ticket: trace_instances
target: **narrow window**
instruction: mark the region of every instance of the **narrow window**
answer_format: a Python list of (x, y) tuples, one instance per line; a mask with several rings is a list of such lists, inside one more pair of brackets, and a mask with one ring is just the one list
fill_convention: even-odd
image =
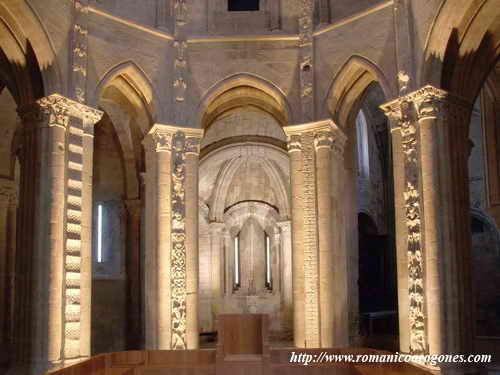
[(265, 284), (267, 289), (271, 290), (272, 288), (272, 276), (271, 257), (271, 253), (270, 238), (266, 232), (265, 235), (265, 248), (266, 268), (266, 280)]
[(235, 290), (239, 288), (240, 286), (240, 236), (238, 233), (234, 239), (234, 288)]
[(368, 130), (366, 118), (363, 111), (360, 111), (356, 119), (357, 137), (358, 164), (358, 174), (362, 177), (369, 178), (369, 155), (368, 134)]
[(98, 214), (97, 243), (97, 260), (98, 264), (103, 262), (102, 243), (103, 223), (103, 205), (99, 203), (98, 208)]
[(228, 11), (259, 11), (259, 0), (228, 0)]

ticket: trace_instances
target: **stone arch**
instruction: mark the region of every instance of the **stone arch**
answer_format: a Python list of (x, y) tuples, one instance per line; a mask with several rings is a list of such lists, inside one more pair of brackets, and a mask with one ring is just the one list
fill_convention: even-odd
[(423, 60), (419, 69), (419, 80), (422, 86), (427, 83), (462, 96), (472, 103), (498, 58), (500, 46), (500, 11), (497, 1), (493, 0), (474, 1), (460, 0), (454, 1), (446, 0), (442, 4), (431, 27), (427, 38)]
[(332, 116), (334, 121), (344, 127), (351, 117), (353, 112), (357, 113), (359, 109), (359, 105), (366, 89), (372, 84), (376, 82), (381, 86), (385, 96), (388, 98), (395, 96), (397, 92), (396, 87), (388, 81), (383, 73), (378, 66), (364, 57), (353, 55), (346, 62), (336, 75), (331, 85), (326, 98), (325, 103), (322, 107), (324, 112), (324, 117)]
[[(279, 167), (262, 155), (256, 153), (252, 153), (252, 146), (237, 145), (228, 147), (223, 149), (221, 154), (215, 157), (223, 157), (227, 159), (220, 170), (217, 177), (212, 198), (209, 217), (210, 221), (220, 222), (224, 219), (225, 199), (230, 188), (233, 178), (245, 160), (242, 156), (246, 156), (249, 158), (258, 159), (261, 163), (264, 171), (270, 179), (275, 192), (277, 193), (280, 204), (278, 208), (280, 217), (284, 220), (290, 217), (290, 211), (288, 193), (285, 182), (282, 177), (278, 169), (283, 166)], [(275, 159), (285, 155), (281, 152), (268, 146), (261, 146), (266, 148), (266, 154), (271, 156)], [(208, 155), (202, 162), (200, 166), (201, 171), (204, 163), (211, 158)], [(242, 147), (248, 150), (241, 152)], [(286, 159), (284, 163), (289, 163)]]
[(140, 195), (139, 173), (142, 169), (144, 162), (141, 141), (155, 122), (159, 114), (160, 108), (157, 99), (156, 90), (140, 67), (130, 60), (112, 68), (102, 77), (96, 88), (92, 101), (94, 106), (98, 106), (104, 110), (112, 123), (120, 143), (125, 172), (126, 195), (128, 199), (134, 199)]
[(226, 78), (212, 86), (206, 93), (198, 106), (198, 117), (195, 122), (205, 129), (222, 113), (233, 108), (245, 105), (253, 105), (269, 113), (283, 126), (293, 122), (294, 118), (291, 108), (283, 91), (272, 83), (259, 76), (244, 73), (240, 73)]
[[(121, 78), (130, 86), (141, 101), (147, 111), (151, 124), (155, 123), (159, 117), (162, 117), (159, 111), (161, 111), (161, 107), (158, 102), (158, 98), (157, 91), (145, 73), (137, 64), (132, 61), (127, 61), (113, 67), (104, 74), (96, 88), (94, 96), (92, 100), (94, 106), (96, 106), (103, 94), (105, 89), (117, 78)], [(145, 135), (149, 129), (145, 129), (146, 131)]]
[(12, 69), (11, 73), (15, 78), (14, 87), (9, 87), (19, 105), (28, 104), (41, 97), (57, 92), (62, 93), (61, 75), (52, 43), (50, 41), (48, 35), (38, 17), (29, 4), (25, 1), (8, 1), (0, 4), (0, 33), (3, 37), (0, 41), (0, 46), (5, 58), (10, 64)]

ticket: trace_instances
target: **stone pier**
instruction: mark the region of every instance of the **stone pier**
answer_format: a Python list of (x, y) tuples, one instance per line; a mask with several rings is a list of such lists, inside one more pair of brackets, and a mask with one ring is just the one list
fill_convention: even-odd
[(203, 130), (164, 125), (154, 125), (143, 143), (146, 149), (146, 226), (148, 230), (146, 234), (146, 258), (145, 263), (146, 349), (198, 349), (198, 168), (199, 146)]
[(332, 187), (340, 185), (332, 181), (343, 175), (337, 173), (339, 157), (342, 153), (346, 138), (340, 129), (330, 120), (285, 127), (285, 132), (288, 137), (288, 145), (291, 167), (293, 276), (294, 322), (294, 339), (296, 347), (332, 347), (339, 341), (345, 340), (334, 333), (335, 316), (334, 281), (335, 265), (333, 261), (342, 237), (341, 227), (335, 225), (334, 214), (336, 208), (333, 203), (336, 199), (337, 190)]

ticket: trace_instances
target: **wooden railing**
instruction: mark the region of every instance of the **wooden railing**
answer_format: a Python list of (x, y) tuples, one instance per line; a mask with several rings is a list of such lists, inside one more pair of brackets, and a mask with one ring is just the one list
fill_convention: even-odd
[(219, 315), (219, 335), (216, 349), (173, 351), (130, 351), (99, 355), (81, 363), (50, 373), (50, 375), (248, 375), (291, 375), (306, 374), (371, 375), (427, 375), (431, 373), (406, 363), (330, 363), (326, 361), (322, 363), (309, 363), (306, 367), (303, 363), (291, 363), (292, 352), (308, 354), (317, 357), (322, 353), (328, 355), (391, 354), (371, 349), (356, 348), (334, 349), (270, 349), (268, 338), (268, 315), (250, 314), (252, 315)]
[(290, 363), (291, 352), (319, 355), (322, 351), (328, 354), (389, 354), (369, 349), (347, 349), (294, 349), (271, 349), (268, 361), (262, 361), (258, 358), (240, 358), (233, 361), (232, 366), (217, 366), (216, 349), (177, 351), (132, 351), (98, 355), (86, 361), (50, 373), (50, 375), (199, 375), (213, 375), (266, 374), (270, 375), (325, 374), (328, 368), (328, 374), (357, 375), (427, 375), (431, 373), (407, 363), (359, 364), (335, 363), (310, 364), (306, 366), (298, 363)]

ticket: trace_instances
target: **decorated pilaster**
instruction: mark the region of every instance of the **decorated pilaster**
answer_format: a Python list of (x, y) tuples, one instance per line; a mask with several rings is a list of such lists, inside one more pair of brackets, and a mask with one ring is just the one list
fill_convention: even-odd
[(146, 345), (148, 349), (196, 349), (198, 345), (198, 178), (198, 164), (199, 142), (203, 134), (202, 130), (155, 124), (145, 140), (147, 170), (146, 187), (146, 217), (152, 218), (148, 231), (145, 268), (146, 280)]
[(23, 275), (15, 289), (19, 291), (16, 296), (20, 324), (16, 333), (19, 351), (17, 358), (31, 361), (29, 372), (36, 373), (63, 366), (90, 356), (90, 250), (86, 243), (90, 236), (90, 226), (87, 221), (91, 213), (91, 197), (88, 192), (88, 174), (92, 167), (88, 162), (87, 143), (84, 138), (92, 132), (92, 126), (103, 116), (101, 112), (59, 95), (55, 94), (39, 100), (34, 104), (19, 111), (24, 123), (25, 133), (23, 147), (21, 189), (21, 231), (34, 234), (21, 240), (19, 248), (21, 261), (16, 266), (16, 275)]
[(342, 149), (346, 138), (340, 129), (330, 120), (285, 127), (285, 132), (288, 137), (288, 145), (291, 163), (292, 207), (294, 321), (294, 338), (296, 347), (332, 347), (335, 341), (333, 326), (334, 322), (333, 298), (334, 284), (334, 249), (331, 242), (332, 230), (340, 236), (339, 226), (333, 227), (331, 214), (332, 206), (332, 169), (331, 154), (332, 146)]
[[(470, 249), (468, 183), (467, 173), (468, 121), (472, 106), (462, 99), (429, 85), (383, 106), (393, 125), (393, 142), (396, 147), (400, 144), (402, 149), (394, 152), (395, 179), (403, 179), (403, 184), (395, 180), (396, 194), (403, 195), (404, 214), (396, 217), (405, 221), (406, 229), (399, 222), (396, 227), (405, 241), (398, 241), (398, 247), (405, 245), (407, 272), (398, 271), (398, 283), (407, 283), (400, 277), (407, 273), (408, 300), (398, 297), (405, 303), (399, 307), (409, 309), (400, 313), (409, 331), (409, 351), (414, 354), (426, 354), (463, 353), (471, 351), (474, 323), (470, 300), (471, 281), (470, 276)], [(398, 264), (403, 266), (402, 251), (398, 249)], [(404, 288), (398, 287), (400, 293), (404, 293)], [(400, 198), (396, 196), (396, 207)], [(404, 168), (397, 167), (402, 163)]]

